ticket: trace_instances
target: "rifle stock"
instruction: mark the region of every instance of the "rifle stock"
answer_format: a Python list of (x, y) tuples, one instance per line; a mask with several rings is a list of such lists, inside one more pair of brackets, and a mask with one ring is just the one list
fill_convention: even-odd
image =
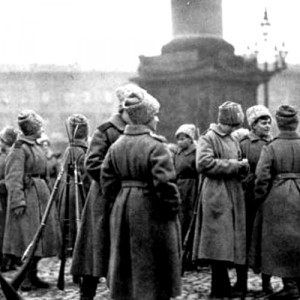
[(47, 220), (58, 189), (64, 170), (62, 169), (59, 173), (52, 191), (45, 210), (42, 218), (41, 223), (37, 231), (36, 232), (32, 241), (26, 249), (23, 255), (22, 260), (24, 261), (23, 265), (19, 271), (16, 276), (11, 282), (11, 286), (15, 289), (17, 290), (25, 278), (26, 274), (34, 256), (34, 254), (37, 248), (38, 244), (43, 232)]

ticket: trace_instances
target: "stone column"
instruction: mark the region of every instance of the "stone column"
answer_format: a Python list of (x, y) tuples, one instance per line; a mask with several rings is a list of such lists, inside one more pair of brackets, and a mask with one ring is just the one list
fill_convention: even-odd
[(210, 35), (222, 38), (222, 2), (219, 0), (172, 0), (172, 13), (173, 35), (175, 37), (189, 35)]
[(158, 98), (161, 103), (160, 123), (158, 133), (165, 135), (170, 142), (174, 141), (174, 134), (177, 128), (184, 123), (194, 123), (202, 133), (208, 128), (209, 124), (216, 121), (218, 112), (218, 106), (225, 101), (229, 100), (241, 103), (244, 109), (257, 103), (257, 86), (264, 80), (262, 72), (258, 69), (254, 60), (247, 60), (234, 54), (234, 47), (222, 38), (222, 27), (221, 0), (172, 0), (173, 31), (174, 37), (172, 41), (162, 47), (161, 55), (152, 57), (140, 56), (140, 63), (138, 69), (138, 77), (131, 79), (149, 91), (153, 95)]

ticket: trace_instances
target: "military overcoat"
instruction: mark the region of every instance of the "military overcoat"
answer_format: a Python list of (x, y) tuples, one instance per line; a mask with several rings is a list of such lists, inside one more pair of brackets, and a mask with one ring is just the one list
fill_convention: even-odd
[(247, 135), (240, 141), (240, 145), (242, 153), (242, 157), (248, 159), (250, 167), (249, 173), (245, 179), (243, 179), (243, 185), (245, 197), (246, 207), (247, 246), (247, 249), (249, 249), (251, 241), (252, 235), (252, 230), (254, 222), (255, 217), (257, 212), (257, 207), (254, 202), (255, 194), (254, 196), (255, 178), (255, 173), (256, 167), (260, 157), (262, 147), (271, 141), (272, 137), (269, 136), (262, 138), (259, 137), (252, 131)]
[(86, 155), (85, 164), (86, 171), (90, 176), (93, 179), (91, 185), (82, 214), (81, 227), (75, 245), (71, 270), (72, 275), (88, 275), (96, 277), (106, 277), (107, 273), (110, 242), (109, 241), (109, 220), (104, 212), (105, 205), (102, 200), (102, 191), (100, 183), (100, 177), (101, 167), (105, 156), (109, 148), (119, 137), (124, 132), (125, 124), (120, 114), (114, 114), (109, 120), (98, 127), (94, 133)]
[(110, 148), (107, 156), (104, 160), (101, 179), (104, 193), (104, 198), (113, 203), (110, 219), (110, 225), (111, 243), (108, 282), (112, 298), (116, 300), (123, 299), (137, 299), (152, 300), (167, 299), (180, 295), (181, 289), (181, 247), (180, 226), (177, 214), (180, 202), (179, 192), (175, 182), (176, 174), (170, 153), (162, 139), (153, 135), (148, 127), (144, 125), (127, 125), (124, 133)]
[(266, 274), (289, 278), (290, 277), (300, 277), (300, 200), (300, 138), (296, 132), (283, 132), (269, 144), (263, 147), (256, 171), (255, 196), (255, 201), (260, 204), (261, 216), (262, 220), (256, 220), (253, 235), (250, 257), (250, 264), (255, 270), (261, 271)]
[[(77, 181), (78, 202), (79, 216), (81, 215), (85, 200), (86, 191), (83, 185), (83, 180), (85, 177), (84, 161), (87, 148), (87, 143), (84, 141), (75, 139), (71, 146), (68, 146), (66, 150), (63, 157), (63, 163), (64, 173), (62, 177), (61, 185), (59, 186), (58, 197), (58, 209), (59, 217), (61, 228), (63, 233), (63, 227), (67, 225), (67, 229), (68, 235), (67, 234), (68, 248), (73, 249), (75, 243), (77, 231), (76, 212), (76, 197), (74, 167), (76, 162), (78, 172)], [(68, 195), (68, 201), (66, 201), (67, 193), (67, 187), (69, 188)], [(69, 176), (69, 187), (68, 187), (67, 182), (67, 176)], [(66, 211), (65, 211), (67, 207), (68, 209), (67, 215), (65, 215)], [(67, 222), (65, 222), (65, 216), (67, 216)]]
[[(47, 173), (46, 158), (44, 152), (41, 147), (36, 141), (20, 135), (7, 156), (5, 174), (5, 182), (8, 193), (8, 201), (6, 227), (4, 238), (3, 253), (8, 254), (12, 254), (20, 258), (27, 247), (32, 240), (39, 226), (50, 196), (50, 191), (47, 182)], [(52, 205), (42, 236), (34, 256), (43, 257), (54, 256), (58, 254), (60, 239), (60, 232), (56, 206)], [(21, 216), (15, 216), (12, 210), (19, 207), (25, 207), (25, 213)]]
[(4, 236), (5, 224), (6, 217), (7, 199), (7, 190), (5, 184), (5, 160), (7, 156), (7, 154), (1, 151), (0, 156), (0, 254), (2, 254), (3, 240)]
[(176, 152), (174, 156), (174, 162), (176, 173), (176, 182), (179, 189), (180, 194), (181, 198), (181, 202), (179, 214), (181, 224), (182, 232), (182, 238), (184, 239), (189, 227), (193, 214), (195, 200), (197, 196), (198, 188), (198, 172), (196, 168), (196, 147), (194, 143), (186, 150), (182, 152), (179, 148)]
[(246, 235), (245, 208), (244, 195), (241, 180), (240, 168), (237, 160), (241, 158), (241, 153), (238, 141), (229, 134), (223, 133), (216, 124), (212, 124), (206, 134), (200, 137), (197, 148), (196, 162), (197, 168), (201, 174), (202, 186), (200, 194), (201, 212), (199, 215), (202, 219), (197, 223), (200, 223), (195, 232), (193, 255), (193, 260), (211, 260), (224, 261), (236, 264), (245, 264), (246, 260)]

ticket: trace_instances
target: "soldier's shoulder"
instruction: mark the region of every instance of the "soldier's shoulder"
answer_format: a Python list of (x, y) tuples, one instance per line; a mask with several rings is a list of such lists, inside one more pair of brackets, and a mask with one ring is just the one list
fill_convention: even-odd
[(267, 142), (266, 145), (270, 145), (277, 141), (278, 139), (278, 137), (274, 137), (274, 138)]
[(97, 127), (99, 131), (104, 132), (106, 132), (109, 128), (113, 127), (113, 124), (111, 122), (107, 121), (108, 122), (105, 122), (99, 126)]
[(150, 132), (150, 136), (157, 141), (161, 142), (162, 143), (166, 143), (168, 142), (166, 138), (164, 136), (155, 134), (155, 133)]
[(249, 135), (246, 135), (242, 137), (239, 142), (242, 144), (248, 141), (250, 141), (250, 139)]
[(21, 139), (17, 139), (14, 144), (13, 147), (13, 148), (18, 149), (22, 148), (23, 144), (27, 143), (25, 141)]

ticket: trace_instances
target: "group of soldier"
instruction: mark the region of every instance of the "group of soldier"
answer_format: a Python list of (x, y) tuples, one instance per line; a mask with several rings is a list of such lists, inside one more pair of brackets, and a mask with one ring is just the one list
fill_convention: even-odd
[[(118, 112), (96, 128), (89, 143), (89, 127), (87, 118), (81, 114), (73, 114), (66, 120), (69, 144), (62, 158), (61, 168), (52, 160), (53, 156), (49, 154), (49, 141), (43, 138), (43, 120), (36, 112), (29, 110), (22, 111), (17, 117), (19, 132), (8, 126), (1, 131), (0, 181), (1, 227), (0, 238), (3, 260), (8, 257), (17, 263), (32, 240), (40, 223), (51, 193), (56, 193), (56, 200), (50, 211), (43, 233), (21, 287), (25, 292), (35, 288), (48, 288), (49, 284), (37, 277), (40, 258), (66, 254), (72, 257), (71, 273), (75, 282), (79, 284), (81, 300), (94, 300), (100, 277), (106, 278), (112, 299), (165, 300), (181, 295), (182, 270), (188, 267), (182, 264), (182, 251), (190, 250), (189, 267), (199, 268), (203, 263), (211, 267), (211, 289), (210, 298), (224, 298), (245, 297), (247, 293), (247, 276), (249, 267), (262, 276), (262, 294), (278, 299), (290, 299), (297, 296), (300, 285), (300, 201), (300, 138), (296, 131), (299, 121), (297, 108), (287, 105), (280, 105), (276, 111), (275, 118), (279, 133), (274, 139), (270, 133), (273, 118), (269, 110), (263, 105), (256, 105), (246, 109), (247, 130), (241, 128), (244, 124), (244, 113), (240, 104), (226, 100), (219, 108), (217, 122), (210, 125), (200, 136), (194, 124), (182, 124), (174, 134), (177, 145), (168, 144), (165, 138), (156, 134), (160, 105), (157, 99), (141, 88), (131, 83), (116, 89), (116, 96), (119, 102)], [(271, 276), (282, 277), (284, 289), (278, 293), (272, 292)], [(231, 287), (228, 272), (229, 268), (236, 268), (237, 282)], [(60, 179), (57, 192), (55, 188), (58, 179), (48, 180), (51, 172)], [(187, 249), (186, 240), (191, 241)]]

